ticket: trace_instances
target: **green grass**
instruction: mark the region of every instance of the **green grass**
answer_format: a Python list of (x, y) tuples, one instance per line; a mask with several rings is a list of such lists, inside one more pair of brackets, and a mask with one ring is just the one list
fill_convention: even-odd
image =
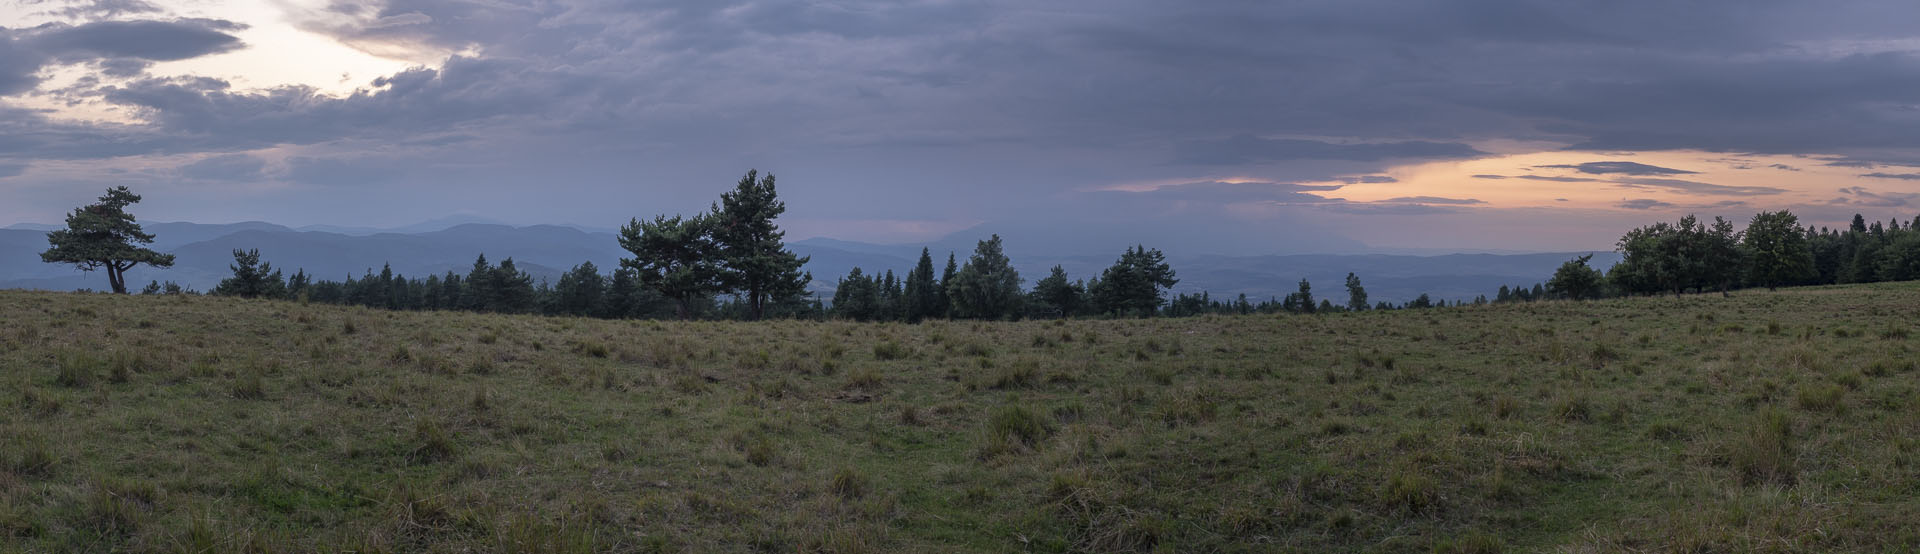
[(1920, 547), (1911, 514), (1920, 512), (1920, 377), (1909, 329), (1920, 316), (1920, 287), (1907, 283), (1573, 303), (1557, 302), (1385, 313), (1104, 321), (928, 324), (639, 322), (449, 313), (409, 313), (206, 297), (131, 297), (0, 291), (0, 552), (229, 552), (1144, 552), (1909, 551)]

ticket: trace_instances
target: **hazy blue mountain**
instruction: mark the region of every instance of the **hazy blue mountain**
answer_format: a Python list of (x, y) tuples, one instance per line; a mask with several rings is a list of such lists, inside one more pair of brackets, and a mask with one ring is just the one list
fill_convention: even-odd
[[(145, 224), (157, 237), (155, 249), (176, 254), (176, 267), (164, 270), (137, 268), (129, 273), (129, 283), (136, 288), (151, 280), (172, 281), (204, 292), (229, 275), (232, 249), (260, 249), (264, 260), (288, 273), (300, 268), (321, 279), (338, 280), (380, 270), (387, 263), (399, 274), (418, 277), (451, 271), (464, 275), (481, 252), (494, 264), (510, 256), (537, 280), (555, 282), (563, 271), (588, 260), (609, 274), (625, 254), (613, 233), (556, 225), (514, 226), (465, 222), (432, 231), (358, 234), (296, 230), (268, 223), (199, 224), (174, 222)], [(1529, 285), (1543, 281), (1574, 253), (1533, 254), (1359, 255), (1311, 254), (1250, 256), (1168, 254), (1180, 280), (1175, 292), (1207, 292), (1224, 300), (1243, 294), (1256, 301), (1293, 293), (1301, 277), (1311, 280), (1316, 296), (1344, 302), (1343, 278), (1349, 271), (1359, 274), (1375, 301), (1403, 302), (1425, 292), (1437, 299), (1462, 300), (1494, 293), (1500, 285)], [(891, 270), (902, 276), (911, 269), (923, 245), (880, 245), (828, 239), (807, 239), (789, 244), (797, 254), (811, 258), (805, 269), (814, 275), (809, 290), (829, 298), (837, 280), (856, 266), (875, 274)], [(39, 261), (38, 253), (47, 247), (43, 230), (0, 229), (0, 287), (62, 290), (105, 288), (105, 277)], [(1044, 247), (1019, 248), (1009, 242), (1014, 262), (1029, 286), (1057, 263), (1075, 280), (1095, 276), (1117, 258), (1122, 247), (1103, 252), (1072, 255), (1047, 254)], [(980, 238), (967, 231), (928, 244), (939, 267), (950, 251), (963, 261)], [(1617, 253), (1600, 252), (1593, 263), (1604, 270), (1618, 260)]]

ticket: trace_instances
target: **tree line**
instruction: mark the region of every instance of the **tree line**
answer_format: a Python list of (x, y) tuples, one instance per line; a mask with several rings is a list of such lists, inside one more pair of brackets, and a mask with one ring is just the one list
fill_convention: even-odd
[(1623, 260), (1604, 273), (1588, 265), (1589, 255), (1565, 262), (1547, 282), (1545, 291), (1550, 298), (1587, 299), (1618, 296), (1722, 292), (1742, 288), (1840, 284), (1920, 280), (1920, 217), (1906, 224), (1896, 218), (1885, 223), (1868, 221), (1857, 213), (1847, 229), (1815, 228), (1801, 225), (1796, 214), (1783, 210), (1755, 213), (1744, 229), (1736, 231), (1731, 221), (1717, 217), (1710, 223), (1689, 215), (1673, 223), (1660, 222), (1627, 231), (1615, 245)]
[[(319, 280), (299, 269), (291, 277), (262, 260), (258, 250), (234, 250), (233, 273), (209, 294), (289, 299), (400, 310), (457, 310), (615, 318), (840, 318), (860, 321), (1185, 316), (1213, 314), (1318, 313), (1449, 306), (1424, 294), (1406, 303), (1370, 303), (1358, 275), (1347, 274), (1345, 302), (1314, 297), (1310, 283), (1302, 278), (1295, 293), (1256, 302), (1244, 297), (1216, 299), (1206, 292), (1166, 296), (1179, 281), (1161, 251), (1136, 244), (1098, 275), (1072, 281), (1060, 265), (1027, 290), (997, 234), (980, 242), (964, 263), (952, 252), (936, 276), (933, 254), (926, 248), (906, 276), (855, 269), (838, 280), (829, 304), (807, 294), (806, 259), (787, 250), (776, 220), (785, 211), (772, 175), (750, 171), (703, 214), (632, 220), (619, 231), (618, 242), (631, 255), (606, 274), (589, 261), (571, 268), (555, 283), (537, 282), (509, 258), (492, 265), (482, 253), (468, 272), (412, 278), (394, 273), (389, 266), (341, 281)], [(1920, 280), (1920, 221), (1869, 222), (1858, 214), (1847, 229), (1802, 227), (1794, 214), (1784, 211), (1756, 213), (1741, 231), (1723, 217), (1707, 222), (1691, 216), (1628, 230), (1615, 245), (1623, 260), (1604, 272), (1590, 266), (1591, 254), (1569, 260), (1542, 284), (1501, 287), (1494, 297), (1478, 296), (1471, 304), (1731, 291), (1736, 288)], [(174, 257), (141, 247), (154, 241), (125, 209), (142, 199), (124, 187), (114, 187), (95, 204), (73, 210), (64, 229), (50, 232), (42, 261), (106, 270), (114, 293), (127, 293), (124, 273), (136, 265), (171, 267)], [(145, 294), (193, 294), (176, 284), (150, 283)]]

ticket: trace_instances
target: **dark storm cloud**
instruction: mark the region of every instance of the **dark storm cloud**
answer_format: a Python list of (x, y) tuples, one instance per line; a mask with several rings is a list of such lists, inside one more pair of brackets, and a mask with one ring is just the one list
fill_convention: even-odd
[(244, 28), (231, 22), (211, 19), (182, 19), (170, 21), (101, 21), (72, 26), (51, 24), (25, 30), (25, 39), (38, 48), (60, 58), (131, 58), (155, 61), (174, 61), (231, 50), (240, 46), (239, 38), (227, 33)]
[(1242, 165), (1282, 161), (1311, 160), (1377, 161), (1397, 159), (1442, 158), (1467, 158), (1488, 155), (1465, 144), (1424, 141), (1411, 141), (1364, 143), (1332, 143), (1313, 140), (1291, 139), (1267, 139), (1243, 135), (1223, 140), (1191, 142), (1181, 145), (1175, 163), (1198, 165)]
[(1667, 168), (1634, 162), (1618, 161), (1605, 161), (1574, 164), (1540, 165), (1536, 168), (1555, 168), (1572, 169), (1581, 173), (1603, 175), (1617, 174), (1639, 176), (1665, 176), (1698, 173), (1691, 171)]
[(213, 19), (176, 19), (172, 20), (100, 21), (75, 25), (51, 23), (23, 29), (0, 29), (0, 96), (14, 95), (31, 89), (41, 81), (40, 68), (56, 63), (96, 62), (104, 73), (115, 76), (136, 76), (151, 62), (181, 60), (233, 50), (243, 45), (238, 38), (228, 33), (245, 28), (229, 21)]
[(1759, 186), (1731, 186), (1684, 180), (1657, 178), (1627, 178), (1614, 181), (1619, 187), (1641, 189), (1657, 189), (1680, 193), (1700, 195), (1737, 196), (1753, 196), (1781, 194), (1789, 191), (1780, 188)]

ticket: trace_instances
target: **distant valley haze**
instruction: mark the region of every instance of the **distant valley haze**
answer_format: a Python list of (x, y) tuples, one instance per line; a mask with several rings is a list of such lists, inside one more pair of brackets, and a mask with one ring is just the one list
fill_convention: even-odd
[[(263, 260), (289, 274), (301, 269), (318, 279), (340, 280), (380, 272), (383, 265), (414, 279), (451, 272), (464, 275), (479, 254), (494, 262), (510, 257), (537, 281), (556, 282), (562, 272), (589, 260), (603, 272), (611, 272), (628, 253), (619, 247), (614, 230), (554, 225), (513, 226), (475, 221), (472, 217), (448, 217), (392, 229), (313, 226), (294, 228), (263, 222), (208, 224), (169, 222), (142, 224), (155, 237), (154, 249), (178, 256), (175, 266), (167, 269), (137, 268), (129, 272), (129, 283), (136, 288), (155, 280), (206, 291), (231, 274), (232, 250), (259, 249)], [(1470, 300), (1479, 295), (1491, 296), (1500, 285), (1530, 286), (1579, 253), (1376, 253), (1354, 252), (1243, 255), (1169, 253), (1169, 259), (1181, 280), (1174, 293), (1207, 293), (1229, 300), (1242, 293), (1255, 301), (1286, 296), (1305, 277), (1324, 294), (1336, 294), (1347, 272), (1359, 273), (1375, 300), (1404, 302), (1426, 293), (1437, 299)], [(926, 243), (878, 244), (820, 238), (789, 241), (791, 251), (812, 258), (805, 267), (814, 277), (809, 291), (830, 299), (836, 280), (856, 266), (871, 274), (890, 270), (904, 276), (924, 247), (942, 262), (949, 252), (964, 261), (978, 242), (994, 230), (969, 230)], [(0, 229), (0, 287), (54, 290), (106, 289), (104, 274), (78, 271), (69, 265), (40, 263), (37, 253), (47, 248), (46, 233), (53, 225), (19, 224)], [(1094, 250), (1086, 244), (1047, 242), (1040, 235), (1002, 234), (1013, 262), (1029, 286), (1058, 264), (1076, 279), (1098, 276), (1127, 246), (1116, 243)], [(1603, 251), (1593, 264), (1603, 269), (1618, 257)], [(1037, 239), (1023, 246), (1020, 239)]]

